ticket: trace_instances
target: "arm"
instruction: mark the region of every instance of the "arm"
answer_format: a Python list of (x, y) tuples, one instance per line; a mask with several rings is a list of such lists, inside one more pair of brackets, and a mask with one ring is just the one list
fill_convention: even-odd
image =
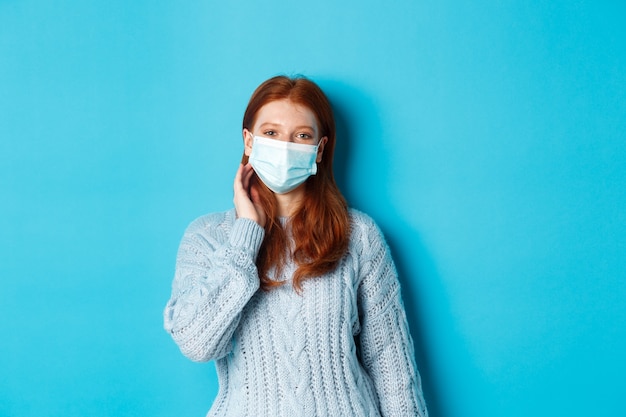
[[(250, 188), (250, 181), (253, 174), (252, 166), (239, 165), (234, 182), (234, 201), (237, 217), (233, 223), (212, 219), (215, 223), (205, 227), (200, 219), (193, 223), (186, 232), (180, 245), (171, 297), (164, 311), (164, 327), (172, 336), (184, 355), (195, 361), (206, 361), (223, 357), (230, 351), (232, 337), (239, 322), (243, 308), (260, 286), (255, 260), (264, 237), (265, 214), (260, 204), (258, 192)], [(233, 224), (228, 234), (221, 226)]]
[(264, 236), (264, 229), (251, 219), (239, 218), (232, 223), (232, 228), (225, 241), (219, 239), (220, 234), (210, 226), (206, 227), (199, 221), (194, 222), (187, 230), (180, 245), (171, 297), (164, 310), (164, 327), (172, 336), (184, 355), (195, 361), (206, 361), (222, 357), (230, 351), (233, 334), (238, 324), (243, 308), (259, 287), (259, 279), (255, 263), (255, 259)]
[(409, 331), (405, 311), (402, 303), (397, 273), (391, 257), (389, 249), (379, 229), (372, 221), (363, 232), (364, 239), (363, 254), (365, 260), (361, 269), (358, 296), (361, 331), (358, 339), (362, 364), (373, 381), (380, 405), (380, 411), (383, 416), (411, 416), (428, 417), (426, 406), (423, 396), (420, 377), (415, 363), (413, 343)]

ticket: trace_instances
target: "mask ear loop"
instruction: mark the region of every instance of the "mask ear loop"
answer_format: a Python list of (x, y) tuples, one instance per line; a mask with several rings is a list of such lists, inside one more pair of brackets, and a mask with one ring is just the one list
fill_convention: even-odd
[[(252, 149), (254, 146), (255, 138), (254, 140), (255, 136), (248, 128), (245, 128), (245, 134), (246, 136), (249, 135), (251, 136), (250, 143), (250, 151), (251, 153)], [(246, 137), (244, 140), (244, 147), (246, 147), (247, 139)]]

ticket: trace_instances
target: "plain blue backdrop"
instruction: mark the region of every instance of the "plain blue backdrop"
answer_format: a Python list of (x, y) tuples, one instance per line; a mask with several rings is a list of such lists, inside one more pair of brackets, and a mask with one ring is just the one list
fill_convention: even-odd
[(250, 94), (259, 83), (275, 74), (305, 74), (323, 86), (334, 104), (340, 133), (336, 169), (339, 182), (351, 205), (371, 214), (384, 230), (397, 263), (431, 417), (623, 416), (626, 329), (626, 3), (617, 1), (332, 1), (84, 1), (0, 0), (0, 417), (55, 416), (204, 416), (218, 390), (213, 364), (195, 364), (184, 358), (162, 327), (161, 313), (169, 294), (177, 247), (184, 228), (198, 215), (232, 207), (232, 182), (242, 150), (241, 119)]

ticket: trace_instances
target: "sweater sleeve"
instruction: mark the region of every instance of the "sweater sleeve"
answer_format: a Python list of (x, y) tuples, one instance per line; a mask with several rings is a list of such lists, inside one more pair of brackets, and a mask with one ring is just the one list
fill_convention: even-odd
[(184, 355), (195, 361), (207, 361), (223, 357), (231, 350), (233, 334), (238, 325), (242, 310), (259, 287), (259, 280), (255, 260), (264, 236), (263, 228), (250, 219), (235, 219), (229, 232), (222, 222), (219, 226), (201, 218), (190, 225), (183, 237), (178, 252), (171, 297), (164, 310), (164, 328), (170, 333)]
[(406, 316), (401, 297), (397, 273), (387, 245), (382, 234), (376, 225), (370, 220), (364, 231), (363, 255), (365, 259), (360, 272), (360, 281), (358, 289), (359, 317), (361, 329), (358, 339), (361, 361), (372, 381), (378, 398), (381, 415), (386, 417), (395, 416), (412, 416), (427, 417), (428, 415), (422, 391), (420, 376), (415, 363), (413, 342), (409, 330)]

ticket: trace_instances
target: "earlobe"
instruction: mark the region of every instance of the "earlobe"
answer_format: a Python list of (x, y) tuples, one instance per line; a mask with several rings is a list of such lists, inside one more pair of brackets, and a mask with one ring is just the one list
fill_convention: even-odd
[(320, 163), (322, 161), (322, 157), (325, 145), (329, 139), (325, 136), (321, 138), (318, 144), (318, 148), (316, 160), (316, 163)]
[(252, 150), (253, 136), (251, 132), (248, 129), (244, 128), (242, 133), (244, 142), (244, 153), (246, 156), (250, 156)]

